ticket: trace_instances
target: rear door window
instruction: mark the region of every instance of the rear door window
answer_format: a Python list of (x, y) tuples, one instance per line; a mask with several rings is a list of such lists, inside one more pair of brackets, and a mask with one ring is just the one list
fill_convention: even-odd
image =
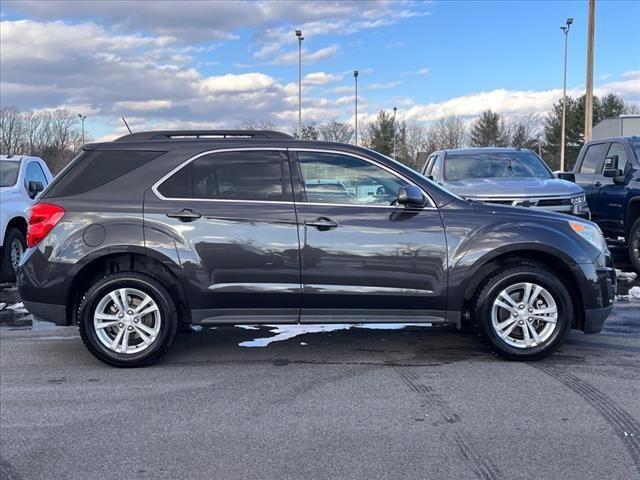
[(241, 201), (292, 201), (292, 190), (287, 156), (285, 151), (239, 151), (231, 152), (212, 153), (196, 159), (185, 166), (161, 184), (157, 190), (164, 198), (171, 199), (236, 200)]

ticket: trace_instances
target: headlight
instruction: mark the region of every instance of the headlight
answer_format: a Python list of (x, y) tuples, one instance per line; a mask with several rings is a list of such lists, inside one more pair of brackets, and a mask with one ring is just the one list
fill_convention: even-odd
[(572, 205), (583, 204), (581, 203), (586, 203), (586, 195), (582, 194), (575, 197), (571, 198), (571, 201)]
[(607, 247), (605, 239), (600, 229), (596, 225), (573, 221), (568, 223), (575, 232), (591, 244), (600, 251), (606, 251)]

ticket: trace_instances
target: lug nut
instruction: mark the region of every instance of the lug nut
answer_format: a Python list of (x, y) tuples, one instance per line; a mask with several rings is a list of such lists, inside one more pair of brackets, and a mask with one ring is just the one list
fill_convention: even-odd
[(134, 318), (134, 323), (138, 323), (139, 322), (139, 318), (135, 317), (137, 318)]
[(519, 309), (524, 309), (524, 305), (520, 304), (522, 305), (519, 305)]
[(127, 313), (128, 315), (132, 315), (133, 313), (133, 311), (132, 310), (128, 310)]
[(133, 327), (131, 326), (129, 326), (127, 327), (129, 331), (133, 330)]
[(122, 328), (124, 325), (121, 321), (119, 324), (118, 322), (118, 327)]
[(118, 318), (122, 319), (124, 316), (124, 314), (120, 313), (119, 315), (118, 313)]

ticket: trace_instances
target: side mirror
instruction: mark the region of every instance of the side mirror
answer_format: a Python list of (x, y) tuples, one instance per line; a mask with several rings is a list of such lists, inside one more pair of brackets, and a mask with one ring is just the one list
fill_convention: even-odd
[(43, 186), (42, 182), (34, 181), (29, 181), (28, 184), (28, 194), (31, 199), (34, 199), (38, 194), (44, 190), (44, 186)]
[(432, 174), (428, 174), (430, 175), (425, 175), (426, 178), (432, 181), (434, 181), (434, 178)]
[(617, 168), (605, 168), (603, 171), (603, 176), (607, 178), (612, 178), (620, 176), (624, 175), (623, 174), (621, 170)]
[(571, 172), (556, 172), (556, 178), (576, 183), (575, 182), (575, 173)]
[(604, 170), (617, 169), (618, 169), (618, 163), (619, 159), (618, 155), (613, 155), (604, 159)]
[(423, 195), (421, 190), (415, 186), (404, 186), (399, 188), (397, 200), (398, 204), (407, 206), (416, 207), (422, 207), (426, 204), (426, 200)]

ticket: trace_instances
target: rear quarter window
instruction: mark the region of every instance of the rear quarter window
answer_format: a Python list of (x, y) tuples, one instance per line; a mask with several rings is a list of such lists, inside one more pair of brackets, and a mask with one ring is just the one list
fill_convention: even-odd
[(121, 151), (109, 150), (101, 151), (83, 151), (72, 163), (51, 185), (46, 194), (46, 198), (74, 196), (93, 190), (122, 176), (142, 166), (166, 152), (148, 151)]

